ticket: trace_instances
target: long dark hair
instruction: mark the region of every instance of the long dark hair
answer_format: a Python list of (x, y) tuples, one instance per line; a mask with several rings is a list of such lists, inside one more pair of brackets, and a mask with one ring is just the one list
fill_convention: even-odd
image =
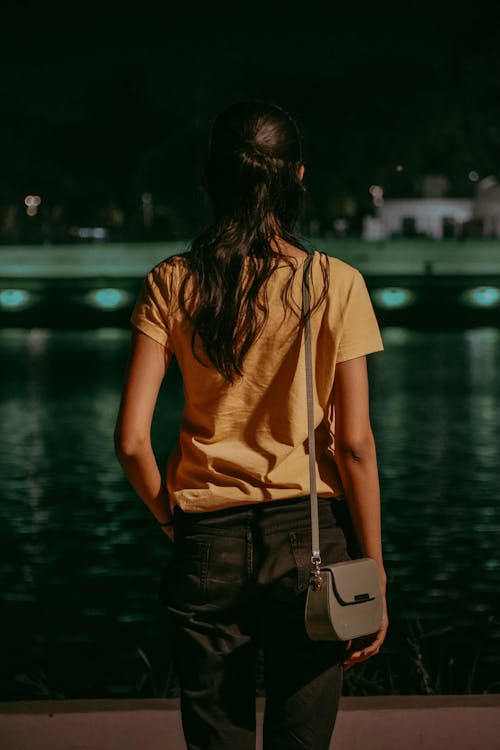
[[(298, 173), (302, 160), (301, 140), (298, 128), (292, 117), (279, 106), (259, 101), (236, 102), (218, 115), (213, 123), (209, 145), (209, 154), (205, 169), (206, 184), (214, 209), (214, 222), (194, 238), (185, 257), (187, 272), (180, 287), (179, 304), (193, 326), (192, 345), (194, 354), (201, 363), (203, 359), (197, 352), (196, 339), (200, 338), (204, 354), (231, 384), (242, 372), (243, 359), (261, 332), (268, 317), (266, 295), (259, 295), (259, 290), (280, 263), (286, 262), (295, 271), (296, 266), (289, 257), (272, 248), (271, 241), (276, 236), (296, 247), (309, 252), (293, 231), (299, 214), (304, 187)], [(313, 311), (326, 296), (326, 283), (322, 294), (312, 307)], [(283, 303), (293, 277), (293, 273), (282, 295)], [(322, 265), (325, 283), (328, 279), (326, 268)], [(194, 293), (186, 293), (191, 280)]]

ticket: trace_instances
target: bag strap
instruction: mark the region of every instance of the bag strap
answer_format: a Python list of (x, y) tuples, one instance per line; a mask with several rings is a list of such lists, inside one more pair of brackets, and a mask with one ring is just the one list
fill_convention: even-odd
[(312, 552), (311, 561), (314, 567), (313, 586), (317, 591), (321, 586), (321, 577), (320, 570), (321, 562), (319, 536), (319, 519), (316, 477), (316, 462), (315, 439), (313, 382), (312, 351), (310, 316), (310, 266), (314, 255), (310, 256), (304, 263), (302, 286), (302, 310), (304, 325), (305, 363), (308, 430), (308, 440), (310, 487), (311, 528), (312, 536)]

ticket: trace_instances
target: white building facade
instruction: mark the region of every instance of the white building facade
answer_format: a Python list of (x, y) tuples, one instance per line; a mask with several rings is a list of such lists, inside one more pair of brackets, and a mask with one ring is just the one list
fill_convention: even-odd
[(467, 233), (467, 225), (474, 224), (474, 234), (489, 237), (500, 237), (500, 186), (494, 177), (488, 177), (478, 182), (475, 198), (450, 198), (437, 195), (420, 198), (380, 199), (375, 206), (375, 216), (365, 216), (363, 220), (363, 238), (372, 241), (383, 240), (395, 235), (414, 236), (424, 236), (436, 239), (442, 239), (446, 237), (459, 237)]
[(474, 217), (482, 222), (483, 234), (490, 237), (500, 237), (500, 186), (491, 181), (483, 186), (479, 183), (478, 191), (474, 205)]
[(385, 239), (394, 235), (423, 235), (438, 239), (448, 236), (458, 234), (460, 226), (474, 217), (474, 201), (470, 199), (435, 198), (395, 199), (384, 200), (384, 204), (377, 207), (375, 217), (365, 217), (363, 224), (363, 239)]

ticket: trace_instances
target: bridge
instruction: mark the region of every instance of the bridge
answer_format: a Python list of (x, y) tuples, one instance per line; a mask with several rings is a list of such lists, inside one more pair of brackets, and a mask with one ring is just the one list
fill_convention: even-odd
[[(368, 242), (360, 240), (321, 239), (307, 241), (310, 246), (340, 258), (363, 272), (381, 326), (402, 326), (420, 329), (437, 330), (500, 325), (500, 241), (475, 239), (434, 241), (421, 239)], [(91, 244), (0, 247), (0, 327), (37, 327), (57, 329), (81, 329), (107, 326), (128, 327), (130, 313), (142, 280), (149, 269), (163, 259), (187, 250), (190, 242), (179, 242), (139, 244)]]

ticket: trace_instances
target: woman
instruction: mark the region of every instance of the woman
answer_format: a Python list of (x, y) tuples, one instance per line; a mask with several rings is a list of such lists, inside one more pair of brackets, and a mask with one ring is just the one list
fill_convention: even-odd
[[(180, 683), (183, 726), (188, 748), (255, 748), (255, 668), (258, 649), (263, 652), (266, 695), (264, 748), (327, 748), (333, 731), (344, 670), (378, 652), (387, 630), (386, 605), (381, 629), (365, 647), (353, 650), (350, 643), (312, 642), (304, 631), (304, 608), (311, 563), (308, 455), (301, 288), (306, 249), (293, 233), (303, 191), (304, 168), (298, 130), (291, 117), (279, 107), (259, 102), (240, 102), (220, 113), (213, 126), (205, 178), (214, 209), (214, 222), (193, 241), (189, 252), (161, 261), (147, 275), (131, 317), (134, 328), (131, 353), (115, 434), (116, 454), (134, 488), (175, 546), (162, 583), (162, 597), (167, 608), (171, 644)], [(311, 259), (311, 324), (314, 356), (316, 448), (322, 560), (327, 563), (350, 559), (355, 541), (359, 552), (376, 560), (384, 593), (386, 580), (381, 549), (379, 489), (375, 445), (370, 424), (366, 355), (384, 348), (363, 277), (354, 267), (316, 251)], [(185, 403), (179, 438), (168, 462), (166, 480), (162, 480), (150, 443), (150, 426), (159, 388), (173, 355), (177, 359), (184, 381)], [(354, 538), (349, 540), (347, 520), (352, 519)]]

